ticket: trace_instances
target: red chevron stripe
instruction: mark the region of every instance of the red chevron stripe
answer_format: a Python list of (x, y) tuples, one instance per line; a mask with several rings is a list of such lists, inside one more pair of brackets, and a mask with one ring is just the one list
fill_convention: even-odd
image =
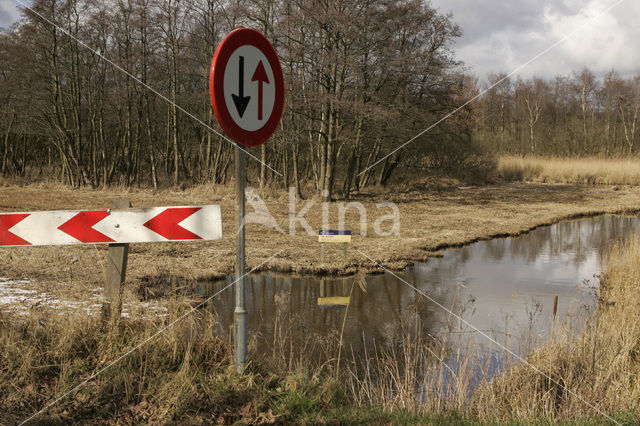
[(82, 211), (58, 227), (58, 229), (84, 243), (96, 243), (115, 242), (114, 240), (92, 228), (92, 227), (110, 214), (106, 211)]
[(175, 240), (202, 239), (201, 237), (178, 225), (182, 221), (201, 209), (199, 206), (195, 208), (168, 208), (145, 223), (144, 226), (170, 240)]
[(31, 214), (8, 214), (0, 215), (0, 245), (10, 246), (15, 245), (30, 245), (32, 244), (9, 231), (12, 227), (21, 221), (25, 218)]

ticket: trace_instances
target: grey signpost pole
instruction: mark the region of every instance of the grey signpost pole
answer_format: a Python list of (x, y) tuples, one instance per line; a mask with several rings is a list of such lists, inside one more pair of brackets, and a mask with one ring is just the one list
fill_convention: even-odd
[(235, 147), (235, 164), (236, 198), (235, 213), (236, 235), (235, 293), (236, 305), (234, 313), (234, 330), (235, 362), (236, 370), (239, 374), (243, 372), (247, 362), (247, 313), (245, 305), (245, 231), (244, 227), (245, 207), (245, 151), (238, 146)]

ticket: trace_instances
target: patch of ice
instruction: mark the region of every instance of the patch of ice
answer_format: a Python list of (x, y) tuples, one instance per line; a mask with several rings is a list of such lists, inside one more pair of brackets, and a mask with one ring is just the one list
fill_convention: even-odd
[[(59, 300), (55, 295), (48, 293), (35, 290), (22, 288), (21, 285), (32, 283), (32, 279), (12, 279), (0, 277), (0, 310), (8, 311), (14, 314), (23, 315), (29, 314), (30, 310), (37, 307), (45, 307), (53, 309), (81, 310), (90, 315), (99, 315), (102, 310), (102, 304), (94, 302), (102, 300), (102, 293), (103, 289), (99, 287), (92, 289), (94, 293), (90, 299), (85, 301)], [(139, 316), (143, 318), (149, 318), (159, 316), (166, 316), (168, 311), (166, 307), (158, 306), (149, 302), (133, 303), (124, 302), (123, 305), (123, 311), (122, 316), (130, 319), (132, 310)]]

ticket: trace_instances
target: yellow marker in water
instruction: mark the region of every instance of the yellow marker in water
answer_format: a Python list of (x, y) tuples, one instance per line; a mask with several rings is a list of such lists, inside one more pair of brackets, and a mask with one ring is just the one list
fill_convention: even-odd
[(349, 305), (350, 301), (350, 296), (345, 296), (347, 297), (321, 297), (317, 299), (318, 306), (345, 306)]

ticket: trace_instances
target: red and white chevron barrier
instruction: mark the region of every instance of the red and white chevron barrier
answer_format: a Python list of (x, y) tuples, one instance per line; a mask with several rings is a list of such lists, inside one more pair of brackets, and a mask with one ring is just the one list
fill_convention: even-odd
[(204, 205), (206, 206), (137, 208), (122, 210), (72, 211), (47, 211), (23, 213), (0, 213), (0, 246), (20, 246), (61, 245), (94, 243), (129, 243), (204, 240), (216, 240), (222, 238), (222, 227), (221, 210), (219, 205)]

